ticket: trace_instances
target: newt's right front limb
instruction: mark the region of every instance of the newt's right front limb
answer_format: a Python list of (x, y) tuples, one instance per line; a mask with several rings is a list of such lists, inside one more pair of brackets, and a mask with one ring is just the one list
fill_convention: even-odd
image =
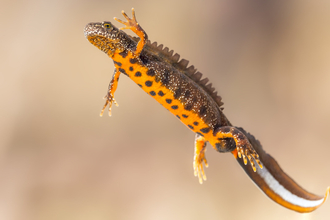
[(100, 116), (102, 116), (107, 105), (109, 105), (109, 110), (108, 112), (110, 117), (111, 115), (111, 111), (112, 103), (116, 103), (115, 104), (117, 107), (118, 105), (114, 98), (114, 94), (116, 90), (117, 89), (120, 72), (120, 71), (115, 68), (114, 73), (112, 79), (109, 84), (108, 89), (107, 95), (104, 97), (106, 100), (106, 102), (103, 107), (101, 111)]
[(125, 25), (125, 27), (120, 28), (120, 30), (129, 29), (133, 31), (134, 33), (140, 37), (140, 41), (138, 43), (135, 51), (134, 54), (135, 57), (138, 57), (142, 51), (148, 39), (148, 37), (146, 33), (138, 23), (136, 19), (134, 8), (132, 8), (132, 19), (128, 17), (128, 16), (123, 10), (122, 13), (124, 17), (125, 17), (127, 21), (123, 21), (117, 18), (113, 18), (117, 21)]

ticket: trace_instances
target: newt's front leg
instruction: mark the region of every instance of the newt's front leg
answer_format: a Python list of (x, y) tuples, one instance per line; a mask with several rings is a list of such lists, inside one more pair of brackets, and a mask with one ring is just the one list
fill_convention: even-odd
[(112, 79), (109, 84), (108, 89), (107, 95), (104, 98), (106, 99), (106, 103), (104, 105), (101, 111), (100, 116), (102, 116), (107, 105), (109, 105), (109, 110), (108, 112), (110, 117), (111, 115), (111, 111), (112, 103), (116, 103), (115, 104), (117, 107), (118, 105), (114, 98), (114, 94), (116, 90), (117, 89), (120, 72), (115, 67), (114, 73), (112, 77)]
[(125, 17), (127, 21), (126, 22), (119, 19), (115, 17), (114, 19), (119, 22), (125, 25), (126, 26), (119, 29), (121, 30), (125, 29), (129, 29), (131, 30), (137, 35), (140, 37), (140, 40), (137, 45), (136, 49), (134, 53), (134, 56), (137, 57), (139, 56), (148, 38), (147, 34), (146, 33), (138, 23), (136, 19), (134, 8), (132, 8), (132, 19), (128, 17), (126, 13), (123, 10), (122, 13), (124, 17)]

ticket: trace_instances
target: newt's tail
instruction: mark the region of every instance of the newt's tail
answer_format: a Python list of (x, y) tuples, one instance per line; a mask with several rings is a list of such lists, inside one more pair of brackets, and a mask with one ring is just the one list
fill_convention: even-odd
[(318, 196), (308, 192), (301, 187), (283, 171), (273, 157), (266, 153), (262, 148), (260, 142), (255, 139), (254, 136), (239, 128), (248, 138), (250, 142), (259, 155), (260, 156), (260, 160), (263, 164), (263, 169), (260, 169), (257, 165), (257, 170), (255, 173), (250, 166), (244, 165), (243, 160), (237, 156), (237, 152), (236, 150), (232, 152), (238, 162), (247, 174), (258, 187), (270, 198), (277, 203), (289, 209), (299, 212), (312, 212), (323, 204), (326, 200), (330, 192), (330, 187), (328, 187), (326, 193), (324, 197)]

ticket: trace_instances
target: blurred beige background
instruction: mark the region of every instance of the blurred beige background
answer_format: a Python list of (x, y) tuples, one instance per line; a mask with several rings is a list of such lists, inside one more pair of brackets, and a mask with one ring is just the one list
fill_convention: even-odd
[(76, 1), (72, 0), (48, 1), (35, 0), (27, 1), (15, 1), (1, 0), (0, 5), (0, 63), (1, 114), (0, 121), (0, 219), (14, 220), (142, 219), (329, 219), (330, 201), (311, 214), (299, 214), (281, 207), (262, 194), (249, 179), (230, 154), (219, 154), (209, 146), (207, 156), (210, 166), (206, 171), (208, 179), (202, 186), (193, 175), (192, 166), (194, 135), (174, 117), (126, 77), (122, 75), (116, 95), (120, 107), (113, 107), (113, 117), (99, 115), (113, 70), (113, 63), (106, 55), (96, 49), (84, 38), (83, 29), (88, 22), (110, 20), (115, 16), (120, 18), (123, 9), (130, 14), (130, 8), (135, 7), (138, 21), (147, 32), (150, 39), (164, 44), (187, 59), (211, 80), (224, 100), (225, 113), (234, 125), (241, 126), (256, 136), (262, 143), (266, 151), (275, 157), (286, 172), (307, 190), (322, 195), (330, 184), (329, 140), (330, 122), (330, 1), (241, 1), (235, 0), (211, 1), (142, 1)]

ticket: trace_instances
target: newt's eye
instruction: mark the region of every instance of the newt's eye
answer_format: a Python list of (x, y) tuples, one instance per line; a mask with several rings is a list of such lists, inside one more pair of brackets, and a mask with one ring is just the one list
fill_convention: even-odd
[(105, 24), (104, 25), (105, 28), (110, 28), (111, 26), (111, 25), (107, 23)]

